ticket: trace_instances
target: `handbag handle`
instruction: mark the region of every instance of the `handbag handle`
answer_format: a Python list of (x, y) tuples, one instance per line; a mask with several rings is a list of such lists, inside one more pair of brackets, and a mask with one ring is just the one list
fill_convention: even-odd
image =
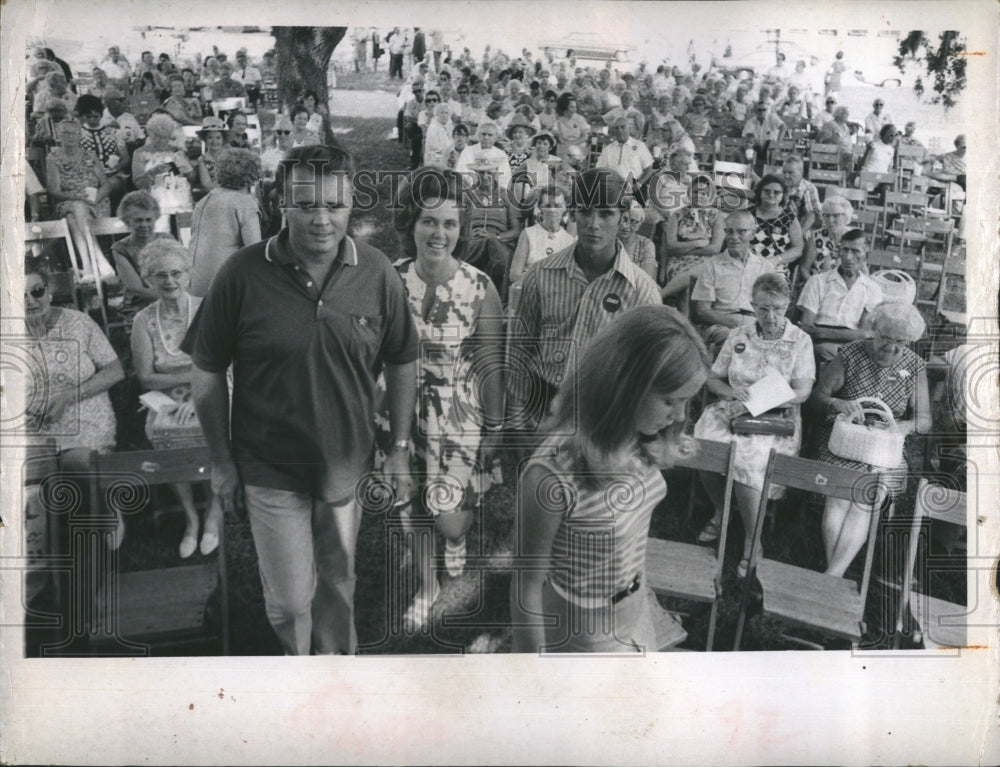
[(853, 401), (856, 403), (872, 403), (878, 406), (875, 408), (863, 408), (850, 416), (848, 420), (852, 423), (862, 424), (865, 415), (877, 415), (887, 422), (891, 430), (896, 430), (897, 426), (896, 421), (891, 411), (886, 404), (881, 399), (870, 397), (861, 397)]
[(881, 270), (876, 273), (884, 279), (901, 284), (913, 284), (914, 282), (913, 278), (906, 272), (902, 270), (891, 270)]

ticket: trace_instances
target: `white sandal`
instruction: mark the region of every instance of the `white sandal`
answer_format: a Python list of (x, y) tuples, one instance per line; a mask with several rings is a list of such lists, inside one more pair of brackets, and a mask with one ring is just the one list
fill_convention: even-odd
[(428, 594), (426, 587), (422, 587), (417, 593), (403, 617), (403, 630), (407, 633), (415, 633), (424, 629), (430, 618), (433, 606), (441, 591), (436, 577), (433, 581), (433, 589), (432, 594)]
[(466, 539), (464, 535), (458, 542), (454, 543), (450, 540), (446, 539), (445, 543), (444, 560), (448, 574), (452, 577), (458, 577), (462, 575), (466, 562)]

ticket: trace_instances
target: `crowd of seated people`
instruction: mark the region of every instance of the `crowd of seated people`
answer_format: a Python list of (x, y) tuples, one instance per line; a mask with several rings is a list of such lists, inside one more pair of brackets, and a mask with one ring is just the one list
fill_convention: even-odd
[[(857, 397), (880, 395), (908, 435), (926, 432), (932, 423), (924, 360), (910, 347), (924, 336), (926, 323), (912, 301), (884, 295), (868, 263), (872, 252), (894, 246), (885, 195), (926, 172), (946, 220), (954, 221), (965, 182), (965, 136), (957, 136), (955, 151), (933, 158), (913, 136), (915, 123), (898, 132), (878, 99), (863, 126), (853, 125), (831, 90), (818, 87), (805, 62), (741, 80), (716, 68), (665, 66), (626, 72), (489, 51), (478, 61), (468, 52), (415, 60), (400, 89), (397, 134), (410, 168), (448, 173), (448, 195), (467, 206), (440, 225), (463, 227), (449, 279), (461, 263), (491, 311), (507, 314), (506, 344), (523, 345), (527, 370), (507, 371), (506, 409), (491, 399), (492, 428), (507, 423), (521, 432), (541, 428), (568, 375), (571, 345), (579, 351), (635, 307), (668, 303), (686, 312), (691, 333), (692, 361), (706, 349), (708, 401), (693, 429), (696, 437), (737, 444), (735, 490), (746, 541), (736, 574), (745, 576), (766, 463), (771, 450), (843, 464), (824, 444), (835, 415), (854, 412)], [(114, 45), (88, 78), (77, 83), (43, 55), (31, 66), (28, 90), (30, 185), (27, 216), (65, 218), (78, 253), (92, 247), (86, 228), (115, 211), (129, 233), (108, 250), (123, 294), (122, 313), (137, 314), (130, 327), (133, 362), (141, 386), (176, 398), (175, 423), (197, 421), (190, 400), (190, 361), (178, 342), (229, 256), (280, 231), (281, 190), (274, 188), (285, 153), (334, 145), (329, 112), (314, 92), (274, 112), (277, 72), (273, 54), (254, 64), (242, 49), (232, 62), (218, 52), (189, 67), (146, 51), (133, 67)], [(64, 402), (57, 391), (32, 414), (40, 436), (70, 408), (99, 410), (102, 432), (87, 447), (113, 449), (113, 415), (102, 405), (123, 371), (85, 314), (51, 309), (47, 268), (31, 262), (26, 268), (29, 331), (44, 344), (52, 328), (69, 323), (93, 357), (77, 388), (88, 396)], [(794, 394), (784, 403), (793, 431), (782, 435), (733, 433), (731, 421), (742, 412), (747, 388), (776, 370)], [(822, 534), (828, 574), (844, 576), (864, 541), (864, 510), (830, 501), (823, 516)], [(182, 558), (215, 550), (220, 532), (219, 509), (212, 506), (201, 534), (189, 487), (177, 486), (188, 523), (178, 549)], [(430, 237), (415, 243), (404, 281), (422, 288), (440, 248)], [(717, 474), (700, 476), (715, 511), (696, 539), (708, 544), (721, 536), (722, 484)], [(838, 183), (812, 175), (811, 144), (835, 144)], [(419, 561), (424, 587), (407, 625), (423, 627), (436, 597), (424, 559)], [(165, 212), (190, 214), (190, 240), (182, 244), (157, 224)], [(903, 463), (891, 470), (891, 494), (898, 497), (910, 470)], [(873, 229), (854, 225), (860, 208), (870, 203), (878, 214)], [(409, 238), (439, 223), (410, 211)], [(540, 390), (541, 412), (515, 411)], [(454, 547), (469, 527), (464, 522), (445, 536)], [(891, 174), (867, 190), (864, 174)], [(414, 313), (428, 315), (433, 304), (416, 302)], [(867, 193), (860, 205), (852, 204), (855, 188)]]

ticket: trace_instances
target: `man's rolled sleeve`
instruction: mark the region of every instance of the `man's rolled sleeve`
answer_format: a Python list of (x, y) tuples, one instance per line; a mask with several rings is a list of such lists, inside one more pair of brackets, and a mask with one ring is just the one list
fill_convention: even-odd
[(715, 268), (711, 261), (706, 261), (702, 270), (696, 281), (691, 293), (691, 301), (705, 301), (714, 303), (716, 299), (715, 280)]
[(807, 281), (798, 300), (797, 304), (801, 309), (811, 311), (814, 315), (818, 315), (821, 302), (820, 288), (819, 284), (818, 275), (812, 275)]

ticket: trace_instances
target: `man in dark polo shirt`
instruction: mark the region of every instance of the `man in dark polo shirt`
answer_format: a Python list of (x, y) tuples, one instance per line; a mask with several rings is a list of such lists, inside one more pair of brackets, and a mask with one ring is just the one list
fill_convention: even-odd
[[(316, 146), (291, 149), (275, 178), (288, 226), (276, 236), (235, 253), (220, 269), (193, 322), (182, 347), (192, 355), (194, 401), (211, 453), (213, 490), (227, 511), (244, 496), (258, 555), (267, 615), (287, 654), (356, 652), (353, 612), (355, 543), (361, 518), (355, 487), (369, 470), (373, 451), (375, 382), (384, 367), (389, 397), (393, 446), (384, 469), (399, 497), (409, 497), (408, 442), (415, 399), (418, 340), (401, 281), (384, 254), (347, 236), (353, 191), (353, 158), (339, 147)], [(231, 419), (225, 370), (232, 364), (234, 377)]]

